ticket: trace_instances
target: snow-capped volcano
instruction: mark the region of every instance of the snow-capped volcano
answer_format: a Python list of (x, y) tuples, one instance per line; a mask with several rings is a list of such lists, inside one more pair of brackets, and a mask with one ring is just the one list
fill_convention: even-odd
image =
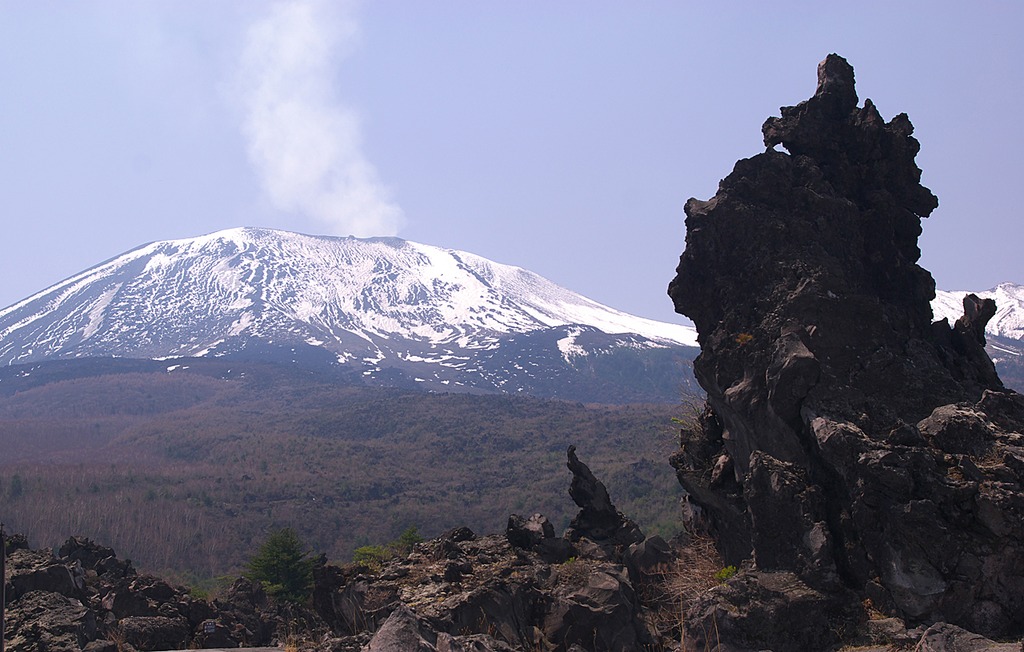
[[(390, 238), (319, 237), (258, 228), (237, 228), (195, 238), (148, 244), (111, 259), (0, 311), (0, 364), (20, 364), (45, 360), (90, 357), (171, 358), (233, 355), (267, 348), (309, 354), (311, 350), (330, 353), (336, 363), (359, 369), (367, 377), (398, 368), (415, 381), (476, 385), (480, 376), (499, 389), (524, 391), (515, 367), (554, 365), (553, 355), (566, 364), (602, 351), (671, 349), (697, 346), (693, 328), (635, 317), (587, 299), (526, 270), (467, 253)], [(551, 350), (541, 357), (536, 345)]]

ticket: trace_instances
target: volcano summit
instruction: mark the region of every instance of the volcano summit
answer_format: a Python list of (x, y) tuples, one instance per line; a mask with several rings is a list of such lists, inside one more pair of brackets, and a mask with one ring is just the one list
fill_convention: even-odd
[(523, 393), (583, 400), (679, 400), (679, 369), (695, 354), (696, 336), (692, 328), (635, 317), (596, 303), (521, 268), (495, 263), (476, 255), (390, 238), (317, 237), (266, 229), (238, 228), (190, 239), (151, 243), (123, 254), (0, 311), (0, 365), (20, 365), (51, 360), (111, 357), (150, 359), (216, 357), (269, 359), (329, 368), (365, 383), (430, 387), (449, 390)]

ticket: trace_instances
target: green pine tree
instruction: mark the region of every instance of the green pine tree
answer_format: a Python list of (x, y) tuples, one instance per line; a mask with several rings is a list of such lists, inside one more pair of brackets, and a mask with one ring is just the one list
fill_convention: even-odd
[(284, 528), (271, 533), (254, 557), (249, 560), (245, 576), (262, 584), (269, 595), (276, 598), (292, 602), (302, 602), (309, 598), (313, 585), (313, 574), (314, 560), (310, 559), (303, 543), (291, 528)]
[(416, 526), (411, 526), (403, 531), (397, 540), (391, 544), (400, 554), (407, 555), (411, 552), (414, 545), (423, 541), (423, 537), (420, 535)]

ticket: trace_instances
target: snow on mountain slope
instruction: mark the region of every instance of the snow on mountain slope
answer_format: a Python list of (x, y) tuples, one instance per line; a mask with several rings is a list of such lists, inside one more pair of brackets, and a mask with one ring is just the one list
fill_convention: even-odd
[[(986, 327), (986, 333), (1015, 340), (1024, 340), (1024, 286), (1011, 283), (1003, 283), (993, 289), (974, 293), (981, 298), (991, 298), (996, 301), (997, 311)], [(963, 297), (971, 292), (965, 291), (936, 291), (936, 297), (932, 302), (933, 315), (935, 320), (947, 319), (951, 325), (963, 315)]]
[[(510, 368), (483, 370), (473, 351), (490, 351), (523, 334), (551, 332), (550, 336), (514, 340), (548, 347), (565, 363), (590, 352), (623, 349), (696, 347), (694, 328), (635, 317), (587, 299), (524, 269), (496, 263), (472, 254), (388, 238), (365, 239), (310, 236), (266, 229), (238, 228), (189, 239), (151, 243), (111, 259), (0, 311), (0, 365), (83, 357), (169, 358), (226, 355), (259, 346), (328, 350), (339, 362), (361, 367), (370, 376), (391, 365), (432, 365), (431, 377), (439, 379), (438, 368), (492, 377), (513, 373), (519, 359), (534, 359), (538, 353), (519, 351), (519, 358), (508, 358), (514, 347), (492, 358)], [(509, 379), (492, 380), (498, 387)]]

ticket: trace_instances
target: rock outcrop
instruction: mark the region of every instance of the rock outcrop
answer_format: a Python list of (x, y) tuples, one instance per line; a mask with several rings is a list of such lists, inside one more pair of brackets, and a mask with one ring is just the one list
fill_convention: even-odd
[(577, 543), (584, 539), (619, 550), (644, 540), (644, 535), (636, 523), (624, 515), (612, 504), (610, 496), (604, 484), (598, 480), (587, 466), (578, 459), (575, 446), (569, 446), (567, 453), (567, 466), (573, 475), (569, 492), (580, 511), (570, 524), (566, 534), (566, 538)]
[[(815, 96), (763, 124), (765, 152), (739, 162), (710, 201), (688, 200), (686, 247), (669, 290), (677, 311), (694, 320), (702, 352), (694, 364), (695, 375), (707, 394), (707, 408), (672, 460), (687, 494), (691, 522), (716, 536), (726, 562), (746, 569), (697, 605), (695, 623), (717, 622), (718, 631), (739, 648), (785, 650), (823, 649), (863, 626), (866, 603), (881, 616), (897, 617), (908, 627), (944, 621), (992, 638), (1024, 634), (1024, 397), (1004, 388), (984, 350), (984, 326), (996, 308), (990, 300), (965, 298), (965, 316), (954, 325), (932, 322), (933, 277), (918, 265), (921, 222), (938, 205), (914, 161), (919, 148), (906, 114), (885, 122), (869, 99), (859, 108), (852, 66), (835, 54), (819, 64)], [(765, 623), (806, 612), (820, 614), (804, 627), (775, 629)], [(707, 642), (695, 625), (688, 640), (698, 650)]]
[[(479, 537), (464, 527), (418, 545), (408, 557), (390, 562), (376, 574), (360, 573), (338, 586), (329, 602), (335, 606), (341, 632), (376, 631), (365, 650), (377, 652), (467, 650), (502, 652), (506, 650), (588, 650), (612, 652), (653, 649), (662, 634), (647, 625), (650, 600), (646, 606), (639, 595), (647, 584), (663, 577), (661, 571), (675, 557), (659, 537), (645, 538), (639, 527), (615, 508), (605, 487), (569, 447), (566, 464), (573, 476), (569, 493), (581, 510), (563, 536), (555, 536), (554, 526), (539, 513), (527, 518), (511, 514), (505, 534)], [(343, 649), (345, 638), (333, 642), (333, 649)]]

